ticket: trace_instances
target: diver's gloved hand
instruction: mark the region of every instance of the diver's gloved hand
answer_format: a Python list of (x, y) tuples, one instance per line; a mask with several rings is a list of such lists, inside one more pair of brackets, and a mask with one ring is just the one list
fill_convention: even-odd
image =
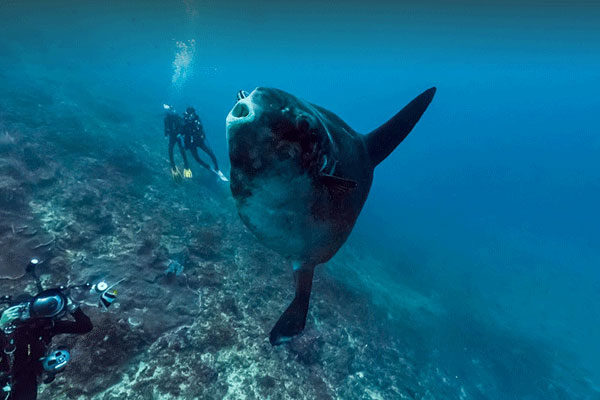
[(217, 175), (222, 181), (227, 182), (229, 181), (227, 177), (225, 177), (223, 173), (219, 170), (215, 171), (214, 171)]
[(21, 305), (16, 305), (18, 306), (14, 306), (10, 307), (3, 312), (1, 317), (0, 318), (0, 328), (2, 328), (16, 320), (20, 318), (21, 312)]
[(177, 167), (172, 167), (171, 169), (171, 173), (174, 181), (176, 182), (180, 182), (182, 180), (182, 176), (181, 173)]
[(187, 168), (185, 168), (183, 174), (184, 178), (192, 178), (192, 173), (191, 169)]
[(70, 297), (67, 297), (67, 304), (66, 306), (68, 311), (72, 314), (79, 308), (79, 304), (74, 302)]

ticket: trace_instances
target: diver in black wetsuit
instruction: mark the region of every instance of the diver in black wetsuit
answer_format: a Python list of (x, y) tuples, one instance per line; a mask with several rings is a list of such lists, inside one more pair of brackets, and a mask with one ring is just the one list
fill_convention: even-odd
[[(183, 118), (176, 114), (174, 110), (171, 106), (164, 104), (163, 106), (166, 111), (164, 119), (164, 134), (169, 137), (169, 157), (173, 179), (178, 182), (183, 178), (192, 178), (192, 173), (187, 160), (186, 149), (190, 151), (195, 160), (202, 166), (210, 171), (216, 173), (221, 180), (226, 181), (228, 180), (219, 169), (215, 155), (206, 143), (206, 137), (200, 119), (193, 108), (189, 106), (184, 114)], [(178, 145), (184, 164), (183, 176), (174, 162), (173, 150), (176, 143)], [(199, 147), (208, 154), (214, 165), (214, 169), (212, 168), (200, 158), (197, 149)]]
[(168, 150), (172, 176), (175, 181), (181, 181), (182, 175), (175, 163), (173, 152), (175, 144), (178, 145), (184, 164), (184, 177), (189, 178), (192, 176), (189, 167), (184, 146), (182, 142), (183, 132), (183, 118), (176, 114), (173, 108), (168, 105), (164, 104), (163, 107), (166, 111), (164, 119), (164, 135), (169, 137), (169, 141)]
[[(77, 304), (57, 289), (44, 290), (28, 302), (11, 307), (4, 311), (0, 319), (0, 347), (2, 351), (0, 355), (0, 371), (5, 378), (2, 384), (7, 399), (16, 400), (35, 400), (37, 396), (37, 389), (38, 379), (44, 371), (60, 371), (69, 359), (68, 351), (56, 351), (48, 355), (47, 351), (52, 339), (55, 335), (71, 333), (76, 334), (84, 334), (90, 332), (93, 326), (88, 316), (84, 314)], [(62, 319), (68, 312), (72, 315), (74, 321)], [(43, 382), (48, 383), (54, 378), (52, 374), (49, 379)]]
[[(227, 182), (228, 180), (219, 169), (216, 157), (208, 145), (201, 121), (195, 111), (193, 107), (188, 107), (184, 115), (184, 120), (183, 131), (185, 148), (190, 150), (191, 154), (198, 163), (205, 168), (217, 174), (220, 179)], [(213, 169), (198, 156), (198, 147), (204, 151), (211, 159), (215, 168)]]

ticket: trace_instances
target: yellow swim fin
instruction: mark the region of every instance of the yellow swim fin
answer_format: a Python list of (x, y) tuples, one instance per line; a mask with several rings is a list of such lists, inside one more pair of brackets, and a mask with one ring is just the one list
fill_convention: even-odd
[(171, 167), (171, 171), (172, 177), (175, 182), (180, 182), (182, 178), (182, 176), (180, 170), (176, 167), (172, 168)]

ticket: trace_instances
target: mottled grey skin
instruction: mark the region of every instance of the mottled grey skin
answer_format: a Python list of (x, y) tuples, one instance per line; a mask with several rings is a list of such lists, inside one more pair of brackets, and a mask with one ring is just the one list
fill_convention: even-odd
[[(255, 117), (233, 118), (234, 110), (227, 119), (227, 134), (231, 164), (231, 187), (241, 218), (251, 231), (266, 245), (290, 259), (295, 263), (316, 265), (328, 261), (346, 240), (367, 197), (373, 179), (373, 169), (362, 137), (332, 113), (310, 104), (280, 90), (258, 88), (247, 98), (239, 102), (252, 109)], [(337, 160), (335, 175), (357, 182), (357, 188), (344, 195), (333, 193), (319, 181), (319, 170), (326, 158), (331, 164)], [(317, 139), (314, 157), (303, 165), (302, 159), (307, 154), (296, 141), (304, 135), (314, 135)], [(308, 132), (299, 129), (298, 124), (308, 122)]]
[(294, 267), (296, 282), (296, 297), (273, 329), (270, 338), (272, 344), (283, 343), (304, 328), (310, 293), (314, 267), (331, 259), (349, 236), (370, 190), (375, 166), (384, 159), (409, 132), (427, 107), (435, 91), (434, 87), (418, 97), (387, 123), (368, 135), (358, 134), (333, 113), (278, 89), (257, 88), (247, 97), (238, 101), (227, 117), (227, 138), (231, 163), (231, 188), (241, 219), (260, 241), (289, 259)]

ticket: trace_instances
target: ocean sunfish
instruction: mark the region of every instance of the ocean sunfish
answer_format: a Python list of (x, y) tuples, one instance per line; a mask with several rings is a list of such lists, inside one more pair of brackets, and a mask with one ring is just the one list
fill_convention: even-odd
[(227, 139), (231, 164), (231, 190), (241, 219), (252, 233), (263, 243), (291, 261), (296, 285), (295, 297), (270, 332), (271, 345), (283, 344), (304, 329), (308, 308), (315, 266), (328, 261), (346, 241), (369, 193), (375, 167), (388, 156), (413, 128), (432, 100), (436, 89), (430, 88), (418, 96), (387, 122), (367, 135), (357, 133), (332, 112), (278, 89), (260, 87), (248, 94), (240, 90), (237, 96), (238, 101), (228, 115), (226, 121)]

